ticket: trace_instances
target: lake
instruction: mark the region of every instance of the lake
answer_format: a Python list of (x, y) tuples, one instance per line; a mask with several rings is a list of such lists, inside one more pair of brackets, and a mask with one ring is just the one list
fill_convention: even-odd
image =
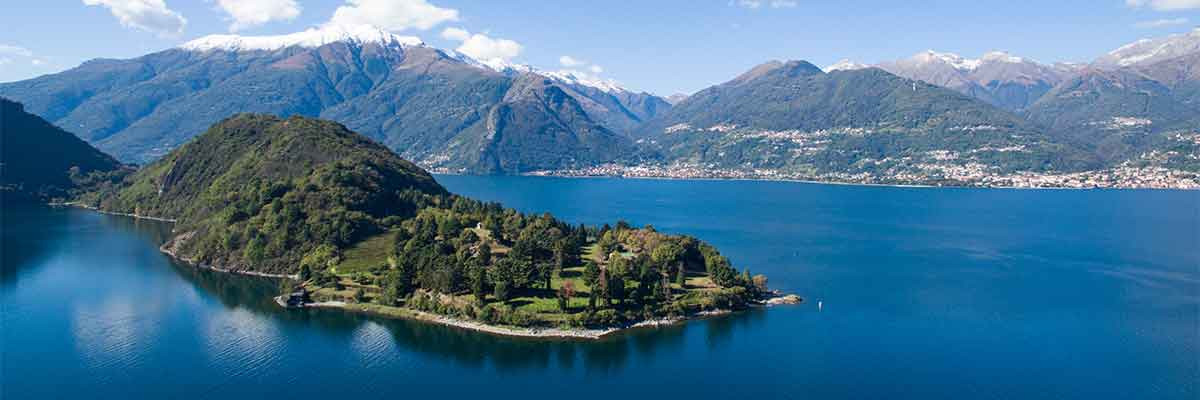
[(570, 222), (596, 224), (622, 219), (672, 233), (688, 233), (714, 244), (737, 265), (768, 276), (772, 287), (803, 296), (806, 304), (748, 312), (661, 329), (631, 331), (595, 342), (502, 338), (422, 323), (376, 319), (332, 310), (281, 310), (270, 302), (278, 284), (268, 279), (231, 276), (175, 264), (156, 250), (170, 226), (77, 210), (5, 206), (3, 212), (3, 264), (0, 273), (0, 398), (241, 398), (246, 397), (435, 398), (666, 398), (957, 399), (971, 398), (1074, 399), (1125, 398), (1196, 400), (1200, 393), (1200, 191), (942, 189), (874, 187), (771, 182), (437, 176), (451, 191), (532, 212), (550, 212)]

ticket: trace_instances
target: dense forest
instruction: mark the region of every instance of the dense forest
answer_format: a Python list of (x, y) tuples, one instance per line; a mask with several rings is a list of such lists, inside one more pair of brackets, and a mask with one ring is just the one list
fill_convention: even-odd
[(118, 179), (130, 171), (114, 158), (92, 147), (82, 140), (33, 114), (26, 112), (22, 104), (0, 97), (0, 193), (6, 201), (11, 200), (43, 201), (64, 198), (71, 195), (78, 186), (92, 186), (102, 181)]

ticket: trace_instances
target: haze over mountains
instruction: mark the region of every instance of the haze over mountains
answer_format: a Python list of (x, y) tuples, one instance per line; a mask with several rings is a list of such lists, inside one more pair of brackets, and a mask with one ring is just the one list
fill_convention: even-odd
[(208, 36), (175, 48), (128, 60), (93, 60), (66, 72), (0, 85), (0, 95), (24, 102), (27, 108), (125, 161), (149, 162), (163, 155), (215, 122), (239, 112), (316, 116), (339, 121), (426, 167), (440, 171), (482, 173), (582, 170), (599, 166), (691, 166), (723, 176), (751, 170), (755, 175), (880, 182), (903, 176), (905, 182), (950, 180), (1009, 173), (1070, 173), (1133, 166), (1200, 172), (1197, 156), (1200, 30), (1123, 46), (1089, 64), (1046, 64), (1003, 52), (990, 52), (977, 59), (932, 51), (872, 67), (846, 60), (823, 70), (803, 61), (765, 63), (730, 81), (687, 96), (662, 97), (628, 90), (612, 82), (471, 57), (427, 46), (418, 39), (362, 26), (318, 29), (275, 37)]

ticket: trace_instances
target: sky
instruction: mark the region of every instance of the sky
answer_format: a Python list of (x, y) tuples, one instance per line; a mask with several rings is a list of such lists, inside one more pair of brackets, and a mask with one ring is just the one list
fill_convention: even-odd
[(131, 58), (172, 47), (209, 34), (272, 35), (290, 33), (329, 24), (373, 24), (401, 34), (417, 36), (435, 47), (458, 50), (478, 58), (494, 58), (550, 70), (568, 69), (616, 81), (629, 88), (664, 95), (694, 92), (729, 79), (768, 60), (805, 60), (824, 67), (843, 59), (869, 64), (903, 58), (928, 49), (975, 57), (996, 49), (1043, 62), (1086, 62), (1133, 40), (1189, 31), (1200, 25), (1200, 0), (920, 0), (657, 0), (653, 1), (443, 0), (8, 0), (0, 17), (0, 82), (20, 80), (65, 70), (93, 58)]

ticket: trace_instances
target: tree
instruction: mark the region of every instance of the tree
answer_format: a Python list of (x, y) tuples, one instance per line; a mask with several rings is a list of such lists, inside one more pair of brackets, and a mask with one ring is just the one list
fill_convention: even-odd
[(608, 254), (615, 251), (616, 251), (620, 248), (613, 230), (609, 230), (604, 233), (597, 242), (597, 246), (604, 254)]
[(597, 287), (598, 279), (600, 275), (600, 269), (596, 263), (590, 260), (588, 260), (585, 265), (585, 267), (582, 276), (584, 280), (588, 285), (588, 286), (593, 288)]
[(684, 268), (679, 268), (676, 275), (676, 284), (682, 289), (686, 289), (686, 272)]
[(382, 286), (383, 288), (380, 295), (377, 299), (381, 305), (394, 306), (402, 296), (401, 289), (399, 283), (399, 272), (395, 270), (390, 270), (384, 277)]
[(500, 259), (491, 270), (492, 276), (490, 277), (492, 282), (504, 282), (508, 284), (510, 289), (527, 287), (533, 278), (534, 272), (532, 266), (518, 261), (511, 257), (506, 257)]
[(287, 278), (283, 278), (280, 283), (279, 291), (281, 295), (286, 297), (291, 295), (294, 291), (295, 293), (296, 286), (295, 282)]
[(510, 286), (508, 282), (504, 281), (499, 281), (494, 284), (493, 296), (499, 301), (508, 301), (510, 294)]
[(625, 296), (625, 281), (623, 277), (617, 276), (610, 277), (610, 281), (608, 288), (609, 297), (611, 302), (616, 305), (623, 303)]
[(474, 266), (471, 271), (471, 292), (475, 297), (478, 304), (483, 305), (486, 301), (487, 290), (488, 286), (486, 276), (487, 278), (486, 269), (482, 266)]
[(300, 281), (303, 282), (307, 281), (312, 277), (311, 268), (306, 264), (301, 264), (297, 275)]
[(610, 276), (619, 277), (625, 277), (629, 276), (630, 270), (629, 261), (624, 258), (619, 252), (612, 252), (608, 257), (608, 271)]
[(502, 225), (496, 213), (489, 213), (484, 222), (484, 227), (489, 233), (492, 239), (500, 243), (503, 239), (502, 231), (501, 229)]
[(685, 250), (674, 242), (667, 241), (662, 243), (653, 249), (651, 256), (652, 261), (659, 267), (667, 271), (673, 270)]
[(589, 311), (596, 311), (597, 302), (598, 298), (597, 287), (594, 286), (593, 285), (589, 291), (588, 306)]
[(569, 302), (575, 293), (574, 281), (565, 281), (558, 291), (558, 299), (560, 310), (564, 312), (568, 311)]
[(352, 300), (356, 303), (361, 303), (365, 302), (366, 298), (365, 293), (362, 288), (356, 288), (353, 292), (352, 296)]
[(761, 292), (766, 292), (768, 289), (767, 283), (768, 281), (767, 277), (761, 274), (752, 277), (753, 285)]
[(568, 245), (565, 238), (555, 242), (552, 251), (552, 259), (553, 269), (555, 274), (560, 274), (565, 267), (567, 262), (567, 256), (568, 258), (567, 249)]
[(476, 255), (481, 265), (486, 266), (491, 264), (492, 256), (492, 248), (487, 242), (483, 242), (485, 243), (480, 244), (477, 250)]
[(464, 245), (470, 245), (475, 243), (479, 241), (479, 237), (475, 233), (473, 230), (468, 229), (464, 229), (458, 238), (460, 242)]
[[(520, 269), (531, 272), (532, 275), (537, 275), (540, 279), (540, 268), (535, 264), (537, 251), (534, 241), (524, 235), (522, 235), (514, 244), (510, 252), (508, 259), (515, 263)], [(517, 287), (523, 287), (525, 282), (519, 283), (515, 281)]]

